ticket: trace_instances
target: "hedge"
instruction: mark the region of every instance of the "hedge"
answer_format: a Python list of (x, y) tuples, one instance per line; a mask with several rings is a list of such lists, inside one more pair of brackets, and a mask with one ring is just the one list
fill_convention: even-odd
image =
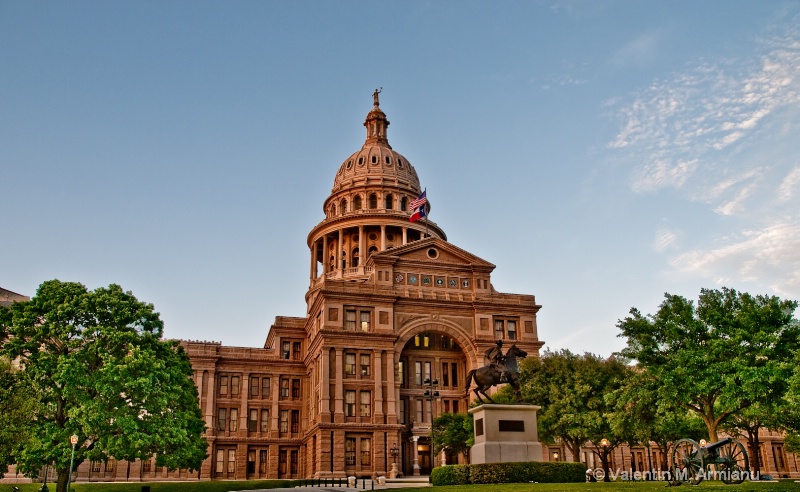
[(512, 462), (510, 463), (498, 463), (463, 465), (450, 465), (434, 468), (431, 477), (431, 482), (434, 486), (451, 485), (509, 483), (528, 483), (532, 482), (551, 483), (585, 482), (585, 465), (581, 463), (567, 462)]

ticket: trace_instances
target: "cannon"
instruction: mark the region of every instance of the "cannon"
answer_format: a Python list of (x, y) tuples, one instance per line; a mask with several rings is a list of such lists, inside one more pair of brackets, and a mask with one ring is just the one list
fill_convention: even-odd
[[(676, 442), (672, 451), (672, 465), (670, 481), (670, 485), (679, 485), (685, 483), (698, 484), (707, 477), (717, 477), (726, 484), (741, 484), (749, 474), (749, 456), (744, 446), (738, 441), (730, 437), (704, 446), (691, 439), (682, 439)], [(709, 470), (713, 465), (713, 471)]]

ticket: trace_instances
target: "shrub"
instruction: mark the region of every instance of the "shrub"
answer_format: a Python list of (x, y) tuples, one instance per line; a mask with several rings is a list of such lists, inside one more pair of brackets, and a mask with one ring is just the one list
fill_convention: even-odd
[(431, 479), (433, 485), (493, 484), (498, 483), (527, 483), (531, 482), (552, 483), (585, 482), (585, 467), (582, 463), (560, 462), (513, 462), (511, 463), (498, 463), (463, 465), (451, 465), (434, 469)]
[(452, 485), (466, 485), (470, 484), (469, 473), (469, 469), (470, 465), (448, 465), (445, 466), (434, 468), (431, 475), (431, 482), (433, 486)]

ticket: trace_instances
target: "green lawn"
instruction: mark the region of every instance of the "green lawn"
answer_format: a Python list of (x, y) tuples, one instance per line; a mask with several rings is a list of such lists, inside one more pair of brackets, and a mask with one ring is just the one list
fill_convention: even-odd
[[(664, 482), (608, 483), (542, 484), (516, 484), (459, 486), (389, 489), (390, 492), (590, 492), (599, 490), (610, 491), (671, 491), (680, 492), (686, 490), (732, 492), (743, 491), (766, 492), (800, 491), (800, 484), (790, 481), (772, 482), (744, 483), (740, 485), (725, 485), (720, 482), (706, 481), (698, 486), (685, 485), (677, 488), (668, 488)], [(277, 480), (265, 481), (227, 481), (193, 482), (121, 483), (83, 483), (73, 484), (73, 492), (140, 492), (142, 485), (149, 485), (152, 492), (227, 492), (231, 491), (293, 486), (292, 482)], [(42, 484), (19, 484), (20, 492), (38, 492)], [(11, 491), (12, 484), (0, 484), (0, 492)], [(54, 491), (55, 487), (48, 484), (50, 491)]]

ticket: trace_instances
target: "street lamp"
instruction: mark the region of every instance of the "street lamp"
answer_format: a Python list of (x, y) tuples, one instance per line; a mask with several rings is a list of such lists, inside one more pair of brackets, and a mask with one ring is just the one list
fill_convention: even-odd
[(554, 451), (553, 454), (553, 458), (555, 462), (559, 461), (559, 453), (558, 451)]
[(599, 442), (603, 449), (603, 458), (602, 460), (604, 468), (603, 470), (604, 474), (603, 481), (608, 483), (610, 480), (609, 476), (608, 461), (608, 448), (610, 444), (609, 439), (604, 438)]
[(435, 416), (435, 400), (439, 399), (440, 395), (437, 389), (439, 384), (438, 379), (425, 378), (423, 382), (428, 388), (425, 391), (423, 395), (425, 399), (431, 402), (431, 435), (430, 439), (431, 467), (431, 473), (435, 465), (434, 423), (433, 423)]
[(392, 467), (390, 474), (391, 479), (397, 478), (398, 472), (397, 463), (397, 459), (399, 455), (399, 450), (395, 442), (390, 450), (391, 456), (393, 460)]
[(78, 441), (78, 435), (73, 435), (69, 438), (72, 445), (72, 450), (70, 466), (67, 491), (69, 492), (71, 489), (71, 478), (73, 467), (74, 461), (75, 447)]

